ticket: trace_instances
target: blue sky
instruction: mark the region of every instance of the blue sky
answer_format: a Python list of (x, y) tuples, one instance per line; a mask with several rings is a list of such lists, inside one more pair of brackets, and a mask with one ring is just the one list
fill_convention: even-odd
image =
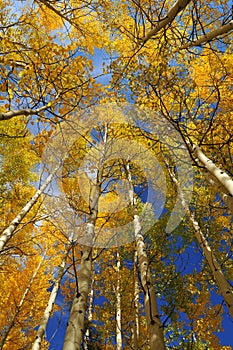
[[(50, 350), (58, 350), (62, 349), (63, 342), (67, 323), (69, 315), (68, 310), (64, 309), (63, 304), (63, 297), (59, 291), (56, 301), (56, 304), (61, 307), (61, 311), (56, 311), (54, 315), (49, 322), (48, 328), (46, 334), (48, 340), (52, 339), (50, 347)], [(108, 84), (111, 77), (111, 74), (102, 76), (102, 67), (104, 62), (108, 66), (110, 58), (107, 53), (103, 50), (96, 49), (94, 55), (93, 59), (94, 69), (92, 73), (93, 77), (98, 76), (98, 82), (100, 82), (104, 85)], [(223, 332), (218, 333), (218, 336), (221, 342), (221, 345), (233, 346), (233, 335), (232, 337), (233, 322), (230, 317), (226, 313), (223, 320)], [(189, 257), (187, 260), (187, 264), (185, 270), (186, 273), (190, 273), (194, 268), (200, 268), (200, 262), (202, 257), (200, 251), (197, 250), (195, 244), (193, 244), (187, 248), (187, 253)], [(221, 303), (222, 299), (216, 293), (212, 292), (212, 299), (214, 303)], [(38, 133), (34, 126), (29, 126), (33, 133)], [(21, 3), (17, 1), (15, 2), (16, 10), (18, 10)], [(100, 299), (96, 299), (96, 303), (100, 305), (104, 301)], [(37, 128), (41, 126), (38, 123)], [(178, 259), (177, 264), (180, 263)]]

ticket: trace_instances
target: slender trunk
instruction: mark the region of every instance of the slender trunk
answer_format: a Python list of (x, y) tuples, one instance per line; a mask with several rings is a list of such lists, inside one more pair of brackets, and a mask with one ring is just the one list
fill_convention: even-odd
[[(182, 192), (180, 193), (182, 204), (186, 212), (187, 216), (192, 224), (193, 228), (194, 228), (195, 236), (198, 242), (203, 250), (204, 255), (207, 261), (213, 276), (220, 291), (221, 295), (222, 295), (232, 317), (233, 317), (233, 289), (226, 279), (224, 275), (220, 265), (217, 260), (206, 239), (204, 236), (198, 223), (195, 219), (194, 215), (189, 209), (188, 205), (187, 205)], [(173, 173), (169, 171), (172, 179), (174, 183), (179, 184)]]
[[(69, 321), (67, 327), (63, 348), (63, 350), (80, 350), (82, 341), (84, 334), (84, 320), (87, 307), (87, 303), (90, 283), (91, 278), (92, 256), (92, 247), (86, 246), (82, 246), (82, 255), (78, 277), (78, 289), (72, 305)], [(88, 237), (91, 246), (93, 245), (95, 236), (95, 225), (98, 213), (98, 203), (100, 196), (101, 192), (101, 188), (103, 173), (103, 166), (106, 152), (107, 134), (107, 126), (105, 129), (103, 154), (102, 154), (99, 161), (99, 165), (97, 173), (96, 183), (94, 186), (94, 192), (92, 198), (90, 198), (90, 214), (89, 221), (86, 226), (86, 237)]]
[(74, 298), (67, 327), (63, 348), (63, 350), (80, 350), (83, 336), (84, 328), (84, 322), (85, 314), (87, 306), (87, 302), (91, 272), (92, 256), (92, 248), (84, 246), (82, 252), (83, 254), (81, 260), (80, 268), (78, 276), (78, 284), (79, 288)]
[(144, 295), (144, 304), (145, 308), (147, 325), (149, 333), (149, 342), (151, 350), (164, 350), (165, 348), (163, 329), (158, 310), (156, 296), (152, 282), (148, 258), (147, 256), (145, 242), (144, 244), (144, 239), (141, 233), (141, 227), (138, 215), (134, 215), (135, 234), (136, 240), (137, 251), (139, 262), (139, 267)]
[(93, 285), (94, 281), (93, 280), (93, 276), (92, 274), (91, 289), (89, 295), (89, 299), (88, 316), (88, 323), (85, 334), (84, 341), (84, 350), (88, 350), (88, 343), (90, 339), (90, 325), (92, 321), (93, 315), (92, 311), (93, 305), (94, 292)]
[(188, 208), (186, 208), (186, 211), (194, 229), (196, 238), (198, 241), (202, 249), (203, 249), (204, 255), (207, 261), (220, 292), (223, 297), (226, 304), (232, 317), (233, 317), (233, 289), (226, 279), (222, 271), (221, 267), (216, 258), (207, 241), (204, 236), (198, 223), (195, 219), (193, 213), (192, 214)]
[(47, 305), (45, 310), (39, 327), (36, 334), (35, 340), (32, 346), (32, 350), (38, 350), (41, 348), (41, 344), (47, 327), (50, 316), (53, 310), (54, 305), (57, 295), (61, 282), (64, 273), (67, 257), (69, 253), (69, 250), (71, 246), (71, 243), (69, 243), (66, 250), (64, 257), (59, 267), (59, 271), (56, 279), (55, 279), (53, 288)]
[(135, 250), (134, 259), (134, 301), (133, 305), (134, 313), (134, 317), (132, 329), (132, 346), (133, 350), (138, 350), (139, 348), (139, 342), (138, 344), (139, 338), (139, 288), (137, 274), (137, 253)]
[[(92, 248), (87, 246), (82, 246), (82, 255), (78, 277), (78, 288), (72, 304), (72, 306), (66, 332), (63, 348), (63, 350), (79, 350), (81, 347), (82, 339), (84, 335), (84, 331), (85, 327), (84, 323), (88, 297), (90, 282), (91, 278), (92, 256)], [(97, 213), (98, 199), (96, 202), (96, 209), (94, 207), (88, 224), (87, 222), (86, 232), (87, 236), (93, 239), (94, 237), (94, 230)]]
[[(146, 315), (146, 319), (149, 336), (149, 342), (151, 350), (165, 350), (165, 346), (163, 330), (163, 326), (161, 322), (158, 310), (155, 291), (152, 283), (150, 269), (143, 236), (141, 233), (141, 226), (140, 221), (138, 215), (134, 214), (134, 226), (136, 243), (136, 247), (139, 263), (139, 267), (141, 278), (142, 286), (144, 293), (144, 304)], [(128, 180), (130, 184), (129, 197), (131, 205), (134, 206), (135, 204), (133, 188), (129, 166), (127, 164), (127, 174)]]
[(53, 177), (57, 170), (56, 168), (55, 171), (49, 175), (45, 182), (41, 187), (41, 188), (37, 190), (35, 194), (30, 200), (18, 214), (12, 221), (8, 227), (4, 230), (0, 237), (0, 252), (1, 252), (9, 240), (13, 237), (16, 230), (16, 229), (23, 219), (29, 212), (38, 200), (41, 195), (48, 185), (52, 180)]
[(214, 179), (228, 195), (226, 203), (233, 214), (233, 212), (232, 208), (233, 204), (233, 181), (228, 174), (224, 172), (220, 169), (206, 156), (205, 155), (198, 146), (195, 146), (193, 151), (199, 162), (206, 168), (209, 173)]
[(4, 346), (12, 328), (14, 327), (17, 317), (18, 316), (25, 301), (31, 289), (31, 287), (37, 275), (44, 260), (45, 254), (40, 261), (29, 283), (26, 289), (25, 290), (23, 295), (19, 303), (16, 308), (16, 310), (14, 314), (10, 323), (6, 329), (0, 344), (0, 350), (2, 350)]
[(120, 270), (121, 264), (119, 252), (117, 250), (117, 264), (116, 268), (117, 272), (117, 276), (116, 295), (116, 340), (117, 350), (122, 350), (122, 344), (121, 317), (121, 301), (120, 282)]

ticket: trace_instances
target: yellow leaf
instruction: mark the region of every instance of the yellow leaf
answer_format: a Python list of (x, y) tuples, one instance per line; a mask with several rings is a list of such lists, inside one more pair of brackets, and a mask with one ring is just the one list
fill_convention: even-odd
[(8, 90), (8, 92), (9, 98), (12, 99), (13, 97), (13, 91), (10, 87)]

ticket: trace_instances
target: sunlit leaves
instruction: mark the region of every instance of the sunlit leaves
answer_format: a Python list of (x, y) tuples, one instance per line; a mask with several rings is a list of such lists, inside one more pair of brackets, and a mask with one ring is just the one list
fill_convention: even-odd
[[(164, 19), (174, 5), (174, 1), (97, 1), (93, 2), (73, 1), (37, 1), (33, 3), (0, 1), (1, 14), (0, 85), (0, 114), (15, 110), (30, 109), (30, 114), (17, 116), (0, 124), (0, 161), (1, 165), (0, 194), (1, 226), (3, 230), (36, 190), (32, 184), (37, 180), (34, 171), (56, 124), (72, 116), (81, 121), (83, 109), (99, 101), (103, 104), (110, 101), (130, 101), (151, 109), (169, 120), (182, 135), (184, 143), (192, 150), (192, 144), (198, 144), (211, 159), (232, 177), (232, 129), (233, 125), (232, 102), (232, 76), (233, 72), (231, 43), (227, 35), (200, 47), (180, 48), (193, 43), (202, 36), (230, 22), (232, 14), (227, 1), (210, 1), (190, 2), (169, 25), (163, 28), (142, 45), (142, 38)], [(145, 238), (149, 249), (149, 256), (154, 286), (161, 303), (161, 313), (165, 324), (168, 346), (179, 349), (228, 349), (218, 344), (216, 332), (220, 331), (224, 309), (219, 302), (214, 303), (215, 282), (195, 240), (192, 226), (187, 218), (172, 234), (168, 235), (164, 232), (169, 209), (173, 208), (177, 190), (168, 177), (168, 194), (164, 212)], [(12, 349), (29, 347), (48, 298), (49, 280), (53, 280), (65, 249), (69, 234), (66, 229), (65, 211), (55, 220), (51, 219), (51, 208), (43, 206), (43, 201), (39, 201), (17, 228), (17, 233), (7, 245), (1, 256), (1, 317), (0, 322), (2, 331), (8, 325), (42, 253), (47, 249), (46, 259), (28, 298), (20, 311), (6, 347)], [(191, 207), (227, 279), (232, 279), (232, 220), (221, 196), (222, 191), (204, 169), (193, 159), (196, 175)], [(115, 334), (116, 266), (115, 251), (96, 251), (93, 268), (95, 296), (105, 298), (95, 307), (92, 330), (98, 340), (99, 348), (113, 348)], [(145, 221), (151, 222), (153, 208), (142, 203), (138, 194), (136, 209), (127, 204), (125, 209), (120, 208), (123, 201), (119, 201), (119, 195), (129, 190), (121, 185), (125, 179), (124, 163), (118, 159), (111, 159), (103, 165), (100, 208), (95, 227), (100, 231), (104, 226), (109, 228), (132, 221), (133, 211), (145, 212)], [(62, 178), (59, 184), (74, 214), (80, 216), (83, 221), (87, 220), (92, 209), (90, 200), (98, 169), (96, 163), (90, 164), (90, 181), (81, 186), (76, 173), (90, 149), (98, 149), (98, 141), (88, 134), (78, 140), (64, 160)], [(134, 248), (133, 244), (121, 251), (122, 263), (121, 274), (122, 331), (126, 349), (130, 348), (133, 317), (134, 284), (132, 258)], [(78, 272), (82, 249), (74, 243), (73, 252), (69, 254), (65, 282), (62, 288), (66, 303), (69, 307), (77, 287), (75, 276), (75, 265)], [(120, 114), (117, 122), (108, 129), (110, 138), (134, 140), (142, 147), (148, 145), (149, 134), (142, 135), (123, 123)], [(106, 55), (104, 74), (108, 74), (108, 86), (104, 87), (95, 79), (96, 65), (102, 66), (97, 54), (103, 50)], [(144, 349), (148, 348), (144, 314), (142, 308), (143, 292), (140, 288), (140, 346)], [(134, 185), (147, 186), (145, 176), (140, 166), (130, 163), (131, 169), (134, 173)], [(169, 156), (155, 139), (149, 147), (165, 169), (162, 152)], [(90, 154), (97, 159), (97, 151)], [(43, 348), (48, 348), (46, 341)]]

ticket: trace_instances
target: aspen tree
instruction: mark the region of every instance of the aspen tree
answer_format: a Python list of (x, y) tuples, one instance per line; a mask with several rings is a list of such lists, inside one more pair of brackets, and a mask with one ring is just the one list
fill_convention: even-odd
[[(187, 216), (191, 223), (194, 229), (195, 236), (200, 246), (203, 250), (204, 255), (207, 261), (210, 268), (212, 274), (215, 280), (221, 294), (227, 306), (232, 317), (233, 317), (233, 289), (229, 282), (226, 279), (224, 275), (221, 267), (216, 258), (214, 253), (208, 243), (201, 229), (199, 223), (195, 219), (194, 213), (191, 212), (185, 200), (182, 191), (181, 196), (182, 204), (186, 212)], [(174, 183), (177, 184), (178, 182), (173, 173), (172, 170), (168, 170)]]
[(15, 325), (16, 320), (27, 298), (30, 293), (31, 287), (33, 283), (34, 283), (42, 264), (43, 263), (45, 258), (45, 253), (44, 255), (40, 260), (36, 269), (31, 279), (30, 280), (28, 285), (24, 292), (22, 297), (19, 303), (16, 308), (16, 310), (11, 320), (9, 325), (6, 328), (0, 344), (0, 349), (2, 350), (7, 341), (7, 339), (12, 329)]
[(2, 251), (9, 240), (14, 236), (16, 229), (23, 219), (29, 212), (34, 205), (35, 205), (42, 194), (43, 192), (52, 180), (57, 170), (56, 168), (55, 171), (48, 176), (44, 184), (38, 189), (34, 195), (24, 207), (18, 214), (11, 222), (7, 228), (3, 231), (0, 237), (0, 251)]
[(165, 18), (160, 21), (159, 22), (153, 29), (146, 34), (146, 36), (141, 39), (141, 40), (143, 44), (145, 43), (154, 36), (161, 30), (164, 29), (172, 23), (178, 14), (180, 12), (186, 8), (186, 7), (190, 2), (190, 0), (178, 0), (175, 4), (170, 10), (167, 14)]
[(226, 199), (226, 203), (229, 208), (232, 212), (233, 213), (232, 207), (233, 205), (233, 181), (228, 174), (217, 167), (201, 150), (198, 146), (194, 146), (193, 151), (194, 154), (201, 165), (205, 167), (205, 168), (213, 179), (217, 182), (219, 186), (221, 186), (224, 191), (227, 192), (227, 196), (223, 196), (223, 200)]
[(188, 49), (195, 46), (200, 46), (205, 43), (207, 43), (217, 38), (222, 35), (227, 34), (233, 30), (233, 21), (232, 19), (229, 23), (222, 26), (216, 29), (209, 32), (202, 36), (197, 40), (187, 44), (181, 46), (181, 49)]
[(88, 345), (90, 338), (90, 325), (92, 321), (93, 315), (93, 310), (94, 294), (94, 275), (92, 270), (91, 288), (90, 286), (90, 289), (89, 298), (88, 315), (87, 320), (88, 324), (86, 330), (84, 338), (84, 349), (87, 350), (88, 350)]
[(92, 256), (92, 245), (94, 244), (95, 234), (95, 225), (98, 213), (98, 204), (101, 193), (101, 188), (103, 172), (103, 166), (105, 158), (108, 129), (106, 125), (104, 133), (104, 140), (103, 151), (99, 161), (96, 180), (94, 185), (93, 194), (90, 198), (90, 214), (85, 228), (86, 236), (88, 238), (90, 246), (82, 246), (82, 254), (78, 278), (78, 288), (72, 304), (63, 347), (63, 350), (80, 350), (81, 345), (84, 334), (84, 320), (87, 307), (87, 303), (90, 283), (91, 276)]
[(139, 288), (137, 272), (137, 251), (135, 251), (134, 256), (134, 269), (133, 271), (134, 293), (133, 308), (134, 312), (134, 316), (132, 328), (132, 346), (133, 350), (138, 350), (139, 348), (139, 338), (140, 334), (139, 323)]
[(121, 316), (121, 296), (120, 275), (120, 271), (121, 263), (119, 251), (117, 249), (116, 256), (116, 270), (117, 274), (116, 295), (116, 340), (117, 350), (122, 350), (122, 335)]
[[(133, 215), (135, 233), (136, 247), (138, 258), (141, 277), (142, 286), (144, 294), (144, 303), (146, 315), (146, 320), (148, 329), (150, 349), (165, 350), (165, 346), (163, 330), (163, 326), (160, 319), (156, 297), (153, 285), (151, 279), (149, 262), (147, 256), (145, 243), (141, 231), (141, 226), (138, 214)], [(130, 186), (129, 193), (130, 202), (133, 207), (135, 206), (135, 201), (131, 175), (129, 165), (127, 163), (126, 168), (127, 178), (129, 182)]]
[(38, 329), (36, 333), (35, 340), (32, 346), (32, 350), (40, 350), (43, 339), (48, 323), (50, 317), (53, 310), (55, 301), (59, 290), (62, 278), (64, 274), (66, 263), (67, 257), (72, 244), (73, 243), (70, 239), (67, 245), (65, 253), (61, 263), (59, 267), (58, 275), (54, 281), (53, 287), (45, 310), (40, 324)]
[[(131, 102), (151, 109), (166, 117), (182, 135), (184, 147), (190, 140), (201, 147), (194, 150), (188, 146), (210, 182), (213, 195), (219, 195), (232, 212), (233, 208), (232, 195), (232, 101), (232, 45), (229, 33), (233, 30), (232, 11), (227, 0), (216, 0), (214, 7), (212, 1), (202, 2), (185, 0), (163, 1), (108, 1), (84, 2), (35, 0), (32, 7), (30, 2), (25, 2), (15, 11), (13, 2), (1, 1), (0, 47), (0, 125), (12, 123), (15, 132), (10, 134), (1, 129), (0, 138), (24, 137), (15, 123), (20, 120), (30, 122), (25, 125), (25, 135), (31, 128), (44, 131), (72, 115), (82, 124), (82, 111), (97, 102), (103, 92), (105, 101), (109, 102), (109, 96), (126, 101), (130, 97)], [(11, 281), (7, 282), (1, 295), (4, 307), (1, 326), (7, 330), (8, 304), (14, 305), (13, 279), (19, 287), (23, 273), (17, 275), (17, 269), (24, 269), (24, 264), (31, 251), (25, 248), (39, 244), (35, 238), (37, 222), (32, 222), (25, 231), (21, 230), (29, 213), (41, 194), (37, 192), (21, 211), (15, 204), (16, 192), (11, 196), (9, 183), (17, 185), (18, 177), (9, 169), (22, 169), (19, 164), (24, 157), (15, 162), (9, 157), (9, 166), (3, 167), (4, 178), (1, 182), (0, 201), (5, 218), (1, 219), (1, 226), (5, 229), (0, 239), (0, 251), (4, 253), (0, 268), (7, 280), (10, 271), (14, 271)], [(202, 248), (211, 271), (228, 307), (232, 311), (232, 290), (223, 274), (223, 268), (218, 261), (218, 249), (229, 250), (226, 255), (227, 264), (230, 260), (231, 243), (230, 232), (233, 226), (222, 205), (218, 209), (213, 199), (209, 211), (217, 214), (221, 227), (218, 234), (223, 236), (223, 242), (215, 241), (212, 248), (202, 229), (202, 222), (197, 222), (199, 207), (192, 213), (185, 202), (184, 206), (197, 240)], [(80, 349), (85, 330), (84, 320), (90, 287), (92, 256), (92, 247), (82, 245), (81, 267), (77, 287), (77, 295), (74, 301), (66, 338), (66, 350)], [(158, 309), (149, 272), (150, 268), (141, 231), (140, 222), (136, 209), (133, 216), (139, 264), (143, 285), (151, 349), (164, 349), (161, 323), (158, 316)], [(101, 194), (100, 188), (96, 188), (89, 203), (90, 215), (83, 215), (90, 240), (95, 239), (95, 228), (104, 221), (98, 211), (98, 200)], [(104, 80), (98, 85), (95, 66), (96, 48), (105, 53), (107, 62), (100, 75), (108, 78), (108, 84)], [(179, 343), (176, 347), (187, 348), (191, 346), (202, 349), (208, 345), (196, 336), (192, 329), (193, 337), (189, 343)], [(139, 335), (139, 316), (136, 312), (132, 333), (132, 340), (135, 348), (142, 345)], [(31, 334), (39, 321), (34, 325), (27, 318), (28, 303), (24, 302), (21, 309), (26, 315), (18, 318)], [(116, 221), (124, 224), (129, 218), (127, 210), (115, 214), (108, 221), (109, 226)], [(129, 319), (124, 304), (125, 293), (121, 299), (122, 333)], [(201, 89), (191, 73), (195, 69), (193, 62), (202, 69), (197, 74), (202, 82)], [(43, 294), (35, 294), (34, 300), (44, 312)], [(134, 309), (139, 313), (137, 301), (139, 297), (138, 285), (135, 281)], [(113, 327), (106, 331), (108, 340), (116, 338), (115, 321)], [(186, 325), (181, 329), (171, 321), (171, 325), (182, 336), (186, 330)], [(217, 59), (209, 61), (209, 78), (204, 61), (209, 59), (210, 53)], [(16, 323), (17, 336), (25, 336), (23, 327)], [(163, 263), (175, 269), (176, 264), (165, 257)], [(190, 124), (190, 119), (197, 128), (197, 132), (192, 140), (194, 131)], [(13, 237), (18, 245), (11, 247), (8, 243)], [(131, 206), (136, 207), (132, 187)], [(160, 265), (158, 273), (164, 278), (164, 269)], [(194, 285), (199, 273), (190, 276)], [(174, 305), (179, 311), (180, 303), (173, 299)], [(172, 277), (166, 276), (169, 290)], [(166, 293), (162, 293), (161, 303), (167, 298)], [(34, 273), (28, 264), (29, 277)], [(25, 186), (29, 182), (21, 181), (21, 189)], [(175, 292), (179, 289), (179, 284), (175, 280)], [(36, 311), (30, 310), (31, 314), (42, 316)], [(213, 320), (213, 334), (217, 329)], [(204, 185), (200, 182), (200, 195)], [(109, 319), (106, 311), (103, 320)], [(139, 119), (137, 129), (142, 128)], [(13, 339), (13, 327), (9, 338)], [(25, 347), (13, 341), (15, 346)], [(14, 237), (19, 230), (22, 235)], [(190, 315), (190, 322), (196, 322)], [(118, 196), (114, 194), (112, 202)], [(166, 323), (170, 323), (169, 314)], [(90, 122), (87, 127), (93, 128)], [(110, 325), (104, 322), (105, 328)], [(207, 289), (212, 287), (207, 283)], [(200, 332), (200, 337), (206, 337)], [(109, 344), (109, 349), (115, 346)], [(123, 286), (123, 277), (120, 282)], [(49, 262), (45, 259), (47, 267)], [(189, 245), (183, 247), (189, 249)]]

